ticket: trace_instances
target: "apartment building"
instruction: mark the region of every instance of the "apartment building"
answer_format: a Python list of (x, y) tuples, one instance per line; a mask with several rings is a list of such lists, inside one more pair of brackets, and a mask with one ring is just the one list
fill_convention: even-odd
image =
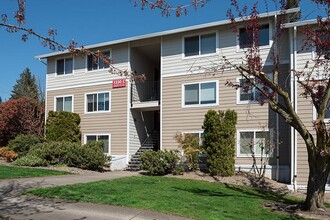
[[(104, 140), (104, 153), (112, 156), (112, 169), (125, 169), (138, 150), (146, 144), (151, 143), (153, 149), (178, 149), (178, 144), (175, 138), (176, 133), (192, 133), (199, 137), (203, 135), (202, 125), (205, 113), (210, 109), (220, 110), (233, 109), (238, 113), (235, 165), (237, 170), (250, 170), (252, 165), (250, 151), (244, 143), (253, 140), (256, 154), (260, 153), (256, 143), (267, 143), (266, 139), (270, 139), (275, 148), (267, 166), (267, 177), (296, 186), (306, 186), (308, 174), (307, 153), (303, 142), (283, 119), (270, 110), (267, 104), (259, 105), (256, 99), (259, 95), (257, 90), (244, 91), (240, 89), (236, 90), (225, 85), (226, 81), (244, 83), (244, 81), (234, 69), (214, 69), (215, 65), (223, 56), (235, 63), (241, 63), (248, 43), (245, 29), (241, 28), (238, 36), (232, 31), (230, 20), (216, 22), (155, 33), (87, 46), (86, 48), (93, 51), (101, 51), (111, 58), (113, 64), (116, 68), (146, 74), (147, 80), (143, 82), (131, 80), (108, 72), (109, 66), (103, 63), (101, 59), (95, 61), (91, 56), (74, 56), (67, 52), (58, 52), (37, 56), (37, 59), (47, 59), (46, 96), (46, 113), (51, 110), (60, 111), (71, 111), (79, 114), (81, 119), (82, 143), (92, 140)], [(312, 126), (313, 111), (310, 104), (298, 96), (299, 92), (293, 74), (290, 70), (311, 58), (312, 50), (298, 53), (300, 35), (296, 28), (305, 24), (300, 22), (287, 24), (284, 30), (281, 48), (281, 72), (280, 81), (295, 99), (297, 108), (302, 110), (305, 122)], [(261, 24), (259, 44), (265, 72), (271, 73), (273, 61), (271, 53), (275, 20), (279, 12), (260, 14)], [(286, 14), (296, 14), (300, 9), (289, 9)]]

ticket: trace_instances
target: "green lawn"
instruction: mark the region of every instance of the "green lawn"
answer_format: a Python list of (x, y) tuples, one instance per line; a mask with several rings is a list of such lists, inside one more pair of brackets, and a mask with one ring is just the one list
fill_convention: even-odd
[(100, 203), (139, 208), (152, 210), (200, 219), (265, 219), (269, 220), (274, 219), (293, 219), (290, 216), (271, 211), (263, 207), (263, 203), (267, 201), (278, 202), (282, 201), (289, 202), (295, 202), (293, 201), (276, 195), (276, 194), (261, 192), (251, 188), (239, 186), (207, 182), (164, 177), (152, 177), (143, 176), (139, 177), (131, 177), (107, 181), (101, 181), (90, 183), (39, 189), (32, 189), (27, 192), (35, 195), (42, 196), (60, 198), (83, 202)]
[(70, 174), (69, 172), (59, 171), (43, 169), (29, 168), (18, 167), (12, 166), (6, 166), (0, 165), (0, 179), (20, 178), (29, 177), (47, 176), (52, 175), (59, 175)]

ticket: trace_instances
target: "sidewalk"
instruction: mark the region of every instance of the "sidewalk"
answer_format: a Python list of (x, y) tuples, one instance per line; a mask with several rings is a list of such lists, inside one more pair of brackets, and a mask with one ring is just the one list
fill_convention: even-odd
[(30, 219), (65, 220), (90, 219), (103, 220), (103, 219), (124, 220), (132, 219), (133, 220), (164, 220), (188, 219), (177, 216), (163, 214), (156, 212), (138, 209), (88, 203), (83, 203), (53, 199), (31, 196), (20, 195), (22, 191), (30, 188), (56, 186), (90, 182), (101, 180), (109, 180), (124, 177), (140, 175), (136, 172), (118, 171), (114, 172), (99, 173), (76, 175), (70, 175), (56, 176), (3, 180), (0, 181), (0, 219)]

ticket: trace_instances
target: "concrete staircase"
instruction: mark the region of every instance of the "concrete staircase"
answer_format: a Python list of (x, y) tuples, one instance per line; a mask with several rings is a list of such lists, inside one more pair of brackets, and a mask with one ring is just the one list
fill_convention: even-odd
[(158, 150), (159, 148), (159, 133), (151, 133), (144, 142), (135, 154), (131, 156), (131, 159), (128, 164), (127, 170), (134, 171), (138, 171), (142, 169), (140, 168), (142, 163), (141, 159), (141, 155), (144, 151), (151, 150)]

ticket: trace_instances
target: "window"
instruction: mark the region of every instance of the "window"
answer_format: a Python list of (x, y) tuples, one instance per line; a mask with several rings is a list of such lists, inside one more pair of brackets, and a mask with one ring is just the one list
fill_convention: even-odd
[(87, 112), (103, 112), (110, 111), (110, 94), (109, 92), (105, 92), (103, 93), (88, 94), (86, 95), (87, 103)]
[[(325, 123), (330, 122), (330, 101), (329, 99), (325, 110), (324, 121), (327, 122)], [(313, 120), (316, 120), (317, 118), (317, 111), (315, 107), (313, 105)]]
[(270, 132), (268, 131), (239, 131), (238, 134), (238, 142), (237, 140), (238, 146), (238, 155), (251, 155), (253, 150), (256, 156), (266, 155), (272, 152), (269, 152), (271, 148), (271, 139)]
[(328, 101), (327, 106), (325, 112), (325, 117), (324, 117), (326, 121), (330, 121), (330, 101)]
[(56, 106), (55, 107), (56, 111), (61, 111), (72, 112), (73, 110), (73, 97), (71, 96), (67, 96), (63, 97), (57, 97), (55, 98), (56, 102)]
[(317, 44), (314, 48), (313, 59), (315, 59), (319, 56), (320, 59), (327, 58), (330, 56), (330, 43), (329, 45), (330, 39), (330, 35), (329, 33), (327, 34), (321, 31), (316, 31), (315, 38), (315, 42), (319, 42)]
[(105, 154), (109, 154), (110, 152), (110, 146), (109, 142), (110, 138), (108, 137), (111, 135), (86, 135), (86, 143), (93, 141), (103, 141), (103, 151)]
[[(244, 48), (251, 47), (253, 44), (253, 33), (252, 29), (251, 31), (245, 28), (240, 28), (239, 31), (239, 46), (240, 48)], [(259, 30), (258, 45), (261, 46), (269, 45), (270, 34), (269, 33), (269, 24), (265, 24), (267, 25), (261, 25)]]
[[(267, 101), (266, 97), (264, 97), (262, 93), (255, 87), (251, 85), (248, 81), (248, 79), (243, 78), (239, 78), (241, 79), (238, 79), (239, 85), (239, 87), (237, 91), (237, 98), (238, 102), (236, 103), (251, 103), (256, 102), (262, 99), (266, 101)], [(259, 88), (266, 92), (271, 93), (272, 91), (271, 89), (260, 83), (257, 83), (258, 88)], [(273, 77), (272, 72), (271, 74), (267, 74), (268, 78), (273, 79)], [(249, 80), (254, 81), (253, 77)]]
[(189, 135), (190, 137), (190, 135), (198, 138), (199, 142), (199, 145), (202, 145), (203, 141), (204, 135), (203, 131), (196, 131), (198, 132), (193, 131), (191, 132), (184, 132), (182, 133), (184, 138), (185, 138)]
[(216, 33), (212, 33), (210, 34), (199, 35), (195, 36), (189, 37), (184, 38), (184, 51), (185, 57), (200, 55), (215, 53), (216, 51)]
[(56, 71), (57, 75), (63, 75), (72, 74), (73, 72), (73, 58), (67, 58), (63, 59), (58, 59), (56, 64), (57, 68)]
[[(88, 55), (87, 58), (87, 67), (88, 71), (102, 69), (109, 68), (109, 64), (105, 64), (102, 58), (93, 56), (94, 55)], [(103, 52), (103, 55), (108, 58), (110, 58), (110, 51), (105, 51), (107, 52)]]
[(184, 104), (185, 106), (196, 105), (217, 104), (217, 90), (218, 90), (217, 86), (217, 82), (202, 82), (204, 83), (200, 83), (188, 84), (184, 85)]

